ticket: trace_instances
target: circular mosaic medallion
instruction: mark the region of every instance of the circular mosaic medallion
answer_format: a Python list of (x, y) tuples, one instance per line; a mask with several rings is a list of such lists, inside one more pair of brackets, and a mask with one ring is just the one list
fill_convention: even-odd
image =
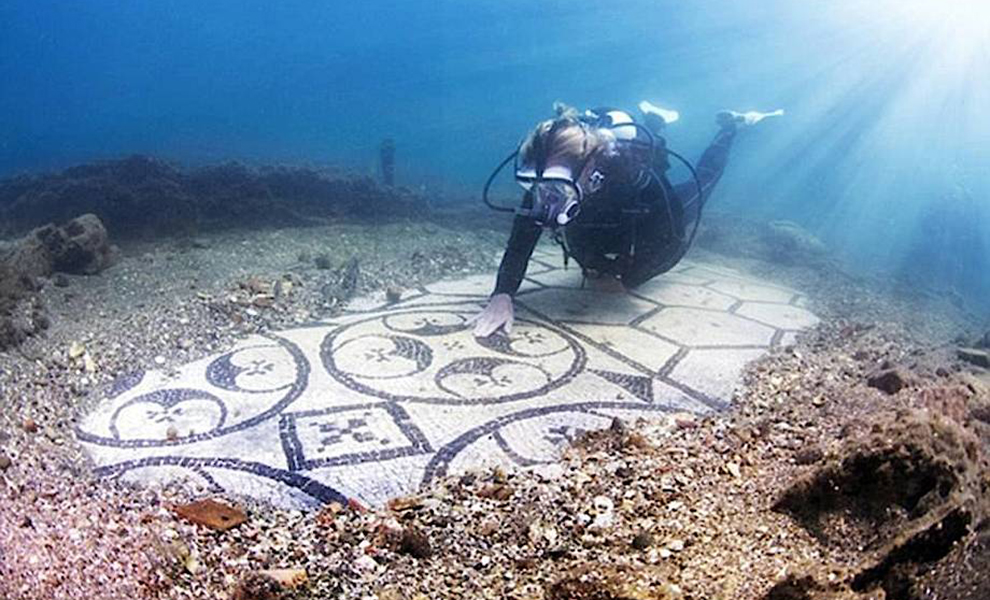
[(425, 402), (443, 404), (470, 404), (514, 401), (544, 394), (568, 382), (585, 366), (585, 354), (580, 345), (568, 335), (546, 324), (517, 319), (511, 336), (497, 335), (484, 339), (475, 339), (468, 321), (473, 312), (433, 309), (378, 316), (343, 326), (324, 339), (321, 349), (322, 362), (330, 375), (349, 389), (388, 400)]

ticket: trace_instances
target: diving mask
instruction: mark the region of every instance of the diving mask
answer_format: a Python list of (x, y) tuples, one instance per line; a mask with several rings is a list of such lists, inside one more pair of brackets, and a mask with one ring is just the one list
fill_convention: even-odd
[(546, 170), (542, 177), (536, 175), (534, 170), (516, 171), (516, 181), (532, 195), (532, 206), (527, 214), (541, 226), (553, 228), (565, 226), (579, 214), (582, 197), (581, 188), (571, 179), (569, 170), (550, 167)]

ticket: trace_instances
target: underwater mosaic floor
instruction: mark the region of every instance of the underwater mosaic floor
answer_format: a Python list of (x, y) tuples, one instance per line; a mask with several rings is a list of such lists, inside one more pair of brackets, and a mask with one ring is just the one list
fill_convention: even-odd
[(78, 434), (103, 475), (145, 482), (183, 478), (206, 491), (231, 491), (297, 509), (352, 498), (373, 506), (416, 490), (442, 475), (498, 463), (527, 467), (553, 462), (565, 444), (583, 431), (607, 427), (613, 419), (659, 418), (678, 412), (706, 413), (726, 408), (743, 365), (775, 346), (787, 344), (797, 332), (818, 322), (799, 293), (725, 269), (688, 261), (630, 294), (613, 294), (581, 289), (580, 269), (562, 270), (558, 253), (540, 248), (517, 300), (517, 323), (510, 337), (474, 338), (466, 321), (482, 307), (494, 281), (491, 275), (442, 282), (405, 294), (400, 302), (390, 305), (373, 297), (352, 302), (347, 313), (332, 320), (245, 340), (229, 352), (189, 364), (173, 377), (161, 372), (138, 373), (116, 383), (110, 397), (85, 421)]

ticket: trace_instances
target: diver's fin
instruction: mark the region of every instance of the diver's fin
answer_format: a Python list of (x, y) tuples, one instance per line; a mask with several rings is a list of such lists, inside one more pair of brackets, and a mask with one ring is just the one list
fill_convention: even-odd
[(676, 110), (666, 109), (662, 108), (645, 100), (640, 102), (638, 106), (641, 112), (645, 115), (654, 115), (662, 119), (665, 124), (670, 124), (679, 120), (679, 114)]
[(733, 124), (739, 125), (752, 126), (757, 124), (766, 118), (782, 116), (786, 113), (782, 108), (771, 112), (762, 112), (756, 111), (740, 112), (729, 110), (720, 111), (716, 116), (716, 122), (722, 127)]

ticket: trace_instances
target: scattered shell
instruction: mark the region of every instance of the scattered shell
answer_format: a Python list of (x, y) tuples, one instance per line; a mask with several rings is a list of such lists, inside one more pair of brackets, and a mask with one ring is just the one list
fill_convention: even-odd
[(308, 581), (308, 576), (305, 569), (270, 569), (259, 572), (263, 575), (269, 577), (276, 581), (281, 587), (291, 589), (305, 585)]
[(247, 521), (247, 516), (243, 511), (211, 499), (207, 499), (187, 504), (173, 506), (172, 511), (186, 520), (217, 530), (224, 531), (237, 526)]
[(68, 351), (68, 355), (70, 359), (75, 360), (81, 357), (86, 351), (86, 347), (76, 340), (70, 343)]

